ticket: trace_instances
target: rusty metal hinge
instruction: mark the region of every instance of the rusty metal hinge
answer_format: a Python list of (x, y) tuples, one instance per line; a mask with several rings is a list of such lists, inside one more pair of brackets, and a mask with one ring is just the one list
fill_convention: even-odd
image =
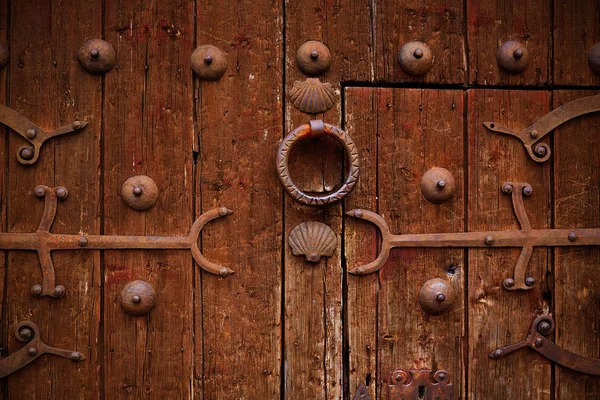
[(234, 212), (226, 207), (215, 208), (204, 213), (196, 219), (187, 236), (164, 237), (158, 236), (129, 236), (107, 235), (74, 235), (52, 234), (50, 230), (55, 218), (57, 207), (57, 199), (65, 199), (68, 191), (63, 187), (52, 188), (44, 185), (39, 185), (34, 192), (36, 196), (45, 198), (45, 206), (43, 215), (37, 231), (33, 233), (0, 233), (0, 250), (26, 250), (37, 251), (42, 269), (43, 279), (43, 285), (35, 284), (30, 291), (35, 297), (48, 296), (59, 298), (65, 295), (65, 287), (61, 285), (55, 286), (55, 272), (50, 252), (57, 250), (69, 250), (84, 249), (88, 250), (125, 249), (186, 249), (190, 250), (195, 261), (205, 271), (225, 277), (234, 272), (227, 267), (218, 265), (207, 260), (202, 254), (198, 246), (201, 229), (209, 222), (218, 218), (229, 215)]
[(353, 268), (348, 272), (357, 275), (363, 275), (375, 272), (381, 269), (387, 261), (391, 249), (396, 247), (413, 248), (456, 248), (487, 247), (522, 248), (521, 254), (515, 266), (513, 277), (506, 278), (503, 283), (504, 288), (508, 290), (530, 290), (535, 283), (534, 277), (526, 277), (526, 269), (532, 254), (534, 247), (585, 246), (600, 246), (600, 229), (532, 229), (523, 202), (523, 195), (530, 196), (533, 191), (529, 184), (520, 182), (516, 183), (507, 182), (502, 185), (502, 192), (511, 196), (513, 209), (521, 228), (520, 230), (502, 231), (447, 233), (392, 235), (384, 219), (379, 215), (371, 211), (356, 209), (349, 211), (347, 215), (368, 221), (376, 225), (380, 229), (382, 237), (381, 251), (377, 259), (368, 264)]
[(524, 347), (529, 347), (542, 355), (548, 359), (569, 369), (591, 375), (600, 375), (600, 359), (594, 359), (575, 354), (556, 345), (556, 344), (544, 337), (552, 333), (555, 327), (555, 323), (551, 314), (538, 316), (534, 319), (531, 324), (528, 335), (521, 341), (511, 345), (497, 349), (490, 353), (489, 357), (493, 359), (498, 359)]
[(0, 104), (0, 122), (13, 130), (30, 143), (33, 147), (22, 147), (17, 154), (18, 161), (22, 164), (34, 164), (38, 159), (40, 154), (41, 148), (45, 141), (54, 137), (62, 135), (83, 129), (89, 123), (86, 121), (75, 121), (70, 124), (57, 129), (51, 132), (46, 132), (35, 124), (14, 110)]
[(542, 117), (525, 129), (521, 131), (517, 131), (494, 122), (484, 122), (483, 125), (491, 131), (510, 135), (519, 138), (523, 143), (530, 157), (537, 162), (545, 162), (551, 157), (551, 151), (549, 145), (545, 143), (538, 143), (541, 139), (557, 127), (571, 119), (587, 114), (600, 111), (600, 95), (596, 95), (578, 99), (565, 104)]
[(38, 326), (34, 323), (30, 321), (21, 321), (15, 328), (15, 335), (16, 339), (27, 344), (23, 347), (9, 356), (0, 360), (0, 378), (3, 378), (23, 368), (44, 354), (50, 354), (59, 356), (77, 362), (85, 360), (85, 356), (78, 352), (55, 348), (47, 345), (41, 340)]

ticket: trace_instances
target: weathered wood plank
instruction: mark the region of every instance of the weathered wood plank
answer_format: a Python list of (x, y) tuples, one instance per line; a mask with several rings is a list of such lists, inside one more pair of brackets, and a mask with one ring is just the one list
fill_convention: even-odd
[[(463, 2), (459, 0), (437, 0), (425, 2), (417, 0), (401, 1), (375, 1), (373, 37), (375, 52), (375, 80), (385, 82), (462, 83), (466, 81), (466, 62), (464, 30), (464, 11)], [(398, 53), (404, 44), (413, 41), (420, 41), (425, 43), (429, 46), (434, 57), (432, 69), (422, 76), (413, 76), (403, 71), (398, 61)]]
[[(469, 51), (469, 83), (481, 85), (521, 85), (546, 86), (551, 78), (549, 73), (551, 62), (550, 48), (551, 34), (550, 2), (543, 0), (521, 1), (489, 0), (467, 0), (467, 39)], [(525, 44), (529, 54), (529, 63), (525, 70), (519, 74), (511, 75), (501, 69), (498, 65), (496, 59), (497, 50), (503, 42), (515, 40)]]
[(588, 65), (588, 53), (591, 47), (600, 41), (600, 5), (597, 1), (565, 0), (555, 0), (554, 5), (554, 24), (553, 29), (554, 51), (554, 83), (558, 85), (600, 85), (600, 75), (596, 74)]
[[(379, 196), (379, 212), (387, 221), (393, 233), (409, 233), (462, 232), (464, 228), (464, 178), (463, 91), (409, 89), (383, 92), (387, 100), (379, 102), (378, 178)], [(442, 369), (450, 372), (457, 399), (462, 392), (463, 369), (462, 362), (464, 310), (463, 305), (464, 279), (464, 251), (460, 249), (405, 249), (392, 251), (388, 263), (380, 272), (381, 289), (379, 295), (379, 324), (378, 329), (380, 373), (378, 380), (381, 399), (386, 398), (386, 382), (394, 369)], [(421, 309), (418, 299), (420, 289), (426, 281), (434, 278), (442, 278), (450, 283), (456, 293), (456, 302), (449, 312), (440, 316), (430, 316)], [(456, 182), (456, 193), (453, 199), (441, 205), (432, 205), (422, 195), (420, 189), (421, 176), (431, 167), (445, 167), (452, 173)]]
[[(9, 180), (8, 167), (9, 162), (8, 141), (8, 137), (11, 133), (4, 125), (0, 124), (0, 232), (7, 232), (8, 181)], [(9, 337), (10, 327), (5, 314), (6, 282), (6, 268), (7, 252), (0, 250), (0, 353), (0, 357), (6, 357), (8, 353), (7, 341)], [(8, 0), (0, 0), (0, 42), (8, 48), (11, 44), (7, 42), (9, 29), (8, 22), (8, 17), (9, 9)], [(8, 64), (0, 71), (0, 103), (7, 104), (7, 89), (9, 73), (10, 68)], [(7, 398), (7, 391), (6, 379), (0, 382), (0, 398)]]
[(196, 347), (195, 395), (208, 399), (276, 399), (280, 397), (282, 329), (281, 323), (282, 257), (282, 194), (274, 170), (276, 150), (282, 134), (283, 68), (283, 2), (262, 1), (245, 0), (234, 4), (226, 1), (198, 1), (196, 9), (197, 45), (212, 44), (225, 51), (229, 66), (223, 77), (217, 82), (198, 82), (196, 98), (197, 135), (200, 153), (196, 173), (197, 213), (218, 206), (228, 206), (235, 213), (207, 227), (202, 239), (203, 252), (210, 259), (234, 269), (236, 274), (223, 278), (199, 271), (196, 275), (196, 310), (196, 329), (197, 345), (202, 331), (202, 349)]
[[(125, 1), (106, 1), (106, 39), (113, 44), (117, 53), (116, 67), (105, 76), (104, 133), (104, 222), (106, 234), (173, 235), (186, 235), (193, 221), (192, 167), (193, 159), (193, 91), (190, 62), (194, 39), (194, 15), (192, 3), (183, 1), (150, 1), (137, 4)], [(104, 283), (105, 393), (112, 398), (187, 398), (192, 395), (193, 345), (193, 262), (189, 251), (106, 251)], [(153, 285), (157, 295), (157, 304), (149, 317), (134, 317), (123, 313), (119, 303), (119, 295), (125, 283), (138, 279), (144, 280)], [(156, 182), (160, 192), (156, 205), (145, 213), (128, 208), (120, 197), (121, 185), (129, 176), (147, 174)]]
[[(362, 382), (366, 385), (372, 399), (376, 399), (376, 392), (378, 377), (377, 354), (377, 313), (379, 286), (378, 274), (360, 277), (347, 274), (347, 310), (346, 327), (349, 351), (349, 389), (351, 396)], [(345, 127), (360, 150), (360, 159), (361, 171), (359, 181), (352, 195), (346, 202), (346, 210), (358, 208), (377, 211), (377, 182), (379, 125), (381, 117), (390, 109), (384, 106), (390, 103), (390, 91), (367, 88), (347, 88), (345, 95), (345, 108), (346, 114)], [(371, 224), (361, 223), (352, 218), (346, 218), (344, 232), (345, 258), (350, 263), (346, 268), (351, 268), (359, 263), (367, 263), (377, 257), (378, 243), (378, 231)]]
[[(554, 214), (556, 228), (600, 228), (600, 197), (599, 193), (600, 173), (600, 144), (599, 115), (589, 115), (570, 121), (554, 131), (554, 195), (555, 199)], [(554, 315), (556, 324), (555, 337), (556, 344), (576, 354), (593, 358), (600, 358), (600, 343), (598, 329), (600, 318), (598, 311), (598, 299), (600, 295), (600, 284), (595, 277), (595, 272), (600, 264), (600, 249), (596, 247), (582, 248), (556, 248), (555, 277), (554, 287), (555, 295)], [(600, 378), (586, 375), (556, 366), (556, 399), (581, 398), (594, 398), (600, 396)], [(561, 91), (553, 92), (553, 108), (582, 97), (599, 94), (597, 91)]]
[[(487, 357), (492, 350), (518, 341), (525, 337), (534, 316), (548, 310), (550, 305), (546, 299), (549, 294), (547, 276), (550, 272), (550, 249), (536, 248), (527, 268), (528, 275), (536, 278), (536, 284), (530, 291), (513, 292), (503, 289), (502, 281), (512, 275), (521, 249), (503, 249), (469, 249), (468, 266), (468, 396), (473, 398), (550, 399), (550, 363), (532, 351), (524, 349), (497, 360)], [(470, 90), (468, 94), (468, 231), (503, 230), (519, 229), (513, 210), (510, 197), (503, 194), (500, 188), (505, 181), (530, 183), (534, 193), (523, 200), (532, 226), (538, 229), (550, 227), (550, 164), (540, 164), (530, 159), (521, 142), (510, 136), (490, 132), (481, 124), (485, 121), (493, 121), (517, 130), (522, 129), (549, 111), (549, 94), (543, 91)]]
[[(15, 154), (26, 143), (14, 133), (9, 136), (8, 161), (9, 173), (8, 222), (9, 232), (31, 232), (37, 229), (43, 209), (43, 201), (33, 196), (33, 189), (39, 184), (66, 186), (70, 192), (68, 199), (60, 202), (53, 233), (100, 233), (100, 222), (98, 212), (101, 109), (101, 77), (90, 75), (81, 68), (76, 57), (79, 46), (91, 35), (101, 35), (101, 1), (83, 2), (70, 1), (55, 3), (33, 1), (11, 3), (10, 47), (11, 51), (9, 105), (44, 129), (51, 130), (80, 119), (91, 121), (84, 131), (53, 139), (44, 145), (38, 162), (32, 166), (23, 166), (16, 161)], [(88, 360), (75, 366), (70, 360), (54, 357), (44, 357), (8, 378), (8, 393), (10, 399), (100, 397), (100, 382), (98, 368), (101, 359), (98, 345), (100, 318), (100, 252), (64, 252), (53, 255), (58, 284), (65, 285), (67, 293), (63, 299), (36, 299), (30, 293), (31, 285), (41, 282), (41, 270), (35, 253), (14, 252), (9, 255), (7, 291), (11, 294), (6, 315), (9, 328), (22, 320), (31, 320), (40, 326), (42, 339), (54, 347), (76, 350), (86, 355)], [(12, 338), (8, 340), (9, 353), (23, 346)], [(81, 15), (87, 16), (85, 20), (79, 20)]]

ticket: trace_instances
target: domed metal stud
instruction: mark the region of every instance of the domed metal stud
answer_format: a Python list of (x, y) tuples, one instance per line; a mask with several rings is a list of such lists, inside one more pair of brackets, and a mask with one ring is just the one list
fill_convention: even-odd
[(424, 284), (419, 293), (419, 302), (424, 311), (431, 315), (440, 315), (446, 312), (453, 306), (455, 299), (455, 293), (453, 288), (446, 280), (438, 278), (430, 279)]
[(134, 176), (127, 179), (122, 186), (121, 192), (121, 196), (128, 206), (136, 210), (142, 211), (147, 210), (154, 206), (158, 198), (159, 189), (153, 179), (144, 175), (137, 175), (139, 176)]
[(91, 39), (84, 43), (80, 48), (78, 52), (78, 59), (83, 68), (87, 71), (93, 74), (102, 74), (107, 72), (114, 67), (116, 60), (116, 53), (113, 47), (110, 43), (100, 39)]
[(138, 280), (127, 283), (121, 292), (120, 300), (122, 308), (127, 314), (135, 316), (148, 315), (152, 310), (156, 303), (156, 293), (153, 287), (147, 282), (141, 280)]
[(398, 53), (398, 60), (400, 65), (405, 72), (411, 75), (417, 76), (422, 75), (429, 71), (433, 64), (433, 56), (430, 48), (427, 44), (417, 41), (413, 41), (405, 44)]
[(447, 169), (439, 167), (432, 167), (423, 174), (421, 181), (421, 192), (425, 199), (434, 204), (440, 204), (446, 202), (454, 196), (455, 192), (455, 181), (453, 175)]
[(218, 48), (212, 45), (201, 45), (194, 50), (191, 57), (191, 65), (193, 70), (198, 77), (203, 80), (208, 80), (212, 81), (219, 80), (223, 75), (227, 69), (228, 63), (224, 53)]
[(595, 73), (600, 74), (600, 43), (597, 43), (591, 47), (588, 54), (588, 61), (591, 68)]
[(527, 67), (529, 59), (528, 51), (524, 45), (517, 41), (506, 41), (498, 48), (497, 55), (497, 63), (502, 69), (511, 74), (516, 74), (522, 72)]
[(329, 70), (331, 63), (331, 53), (328, 47), (321, 42), (312, 40), (304, 43), (298, 49), (296, 56), (297, 63), (300, 70), (307, 75), (314, 76), (322, 75)]
[(7, 64), (9, 59), (9, 52), (7, 48), (4, 44), (0, 43), (0, 70), (4, 68)]

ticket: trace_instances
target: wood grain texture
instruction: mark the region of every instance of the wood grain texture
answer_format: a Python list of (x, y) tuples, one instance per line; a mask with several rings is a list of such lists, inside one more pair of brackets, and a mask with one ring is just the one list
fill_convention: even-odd
[(588, 59), (588, 53), (591, 47), (600, 41), (600, 3), (590, 0), (586, 1), (574, 0), (555, 0), (554, 5), (554, 25), (553, 29), (554, 51), (554, 84), (559, 85), (600, 85), (600, 75), (596, 74), (589, 66)]
[[(186, 235), (193, 221), (192, 167), (193, 159), (193, 91), (190, 66), (190, 60), (194, 39), (194, 22), (193, 5), (188, 2), (172, 2), (152, 1), (135, 4), (131, 2), (106, 1), (106, 40), (113, 44), (117, 53), (116, 67), (105, 75), (104, 132), (104, 196), (105, 234), (120, 235)], [(186, 398), (192, 396), (193, 344), (193, 262), (188, 250), (105, 251), (104, 302), (105, 393), (112, 398)], [(138, 279), (145, 280), (153, 286), (157, 295), (157, 305), (148, 317), (131, 317), (121, 310), (119, 295), (125, 283)], [(126, 206), (119, 194), (123, 183), (128, 177), (140, 174), (149, 175), (159, 187), (158, 201), (153, 208), (145, 212), (136, 211)]]
[[(554, 173), (554, 195), (555, 199), (554, 214), (556, 228), (600, 228), (600, 196), (599, 192), (600, 174), (598, 167), (600, 163), (600, 115), (594, 114), (571, 120), (554, 131), (555, 164)], [(555, 254), (554, 312), (556, 325), (555, 336), (556, 344), (576, 354), (597, 359), (600, 355), (598, 300), (600, 296), (600, 285), (594, 272), (600, 263), (600, 249), (597, 247), (557, 248)], [(585, 398), (594, 398), (600, 396), (600, 378), (586, 375), (556, 366), (556, 399)], [(582, 97), (599, 94), (597, 91), (561, 91), (553, 92), (553, 107), (557, 108), (566, 103)]]
[[(9, 177), (8, 165), (10, 156), (8, 147), (10, 130), (0, 123), (0, 232), (7, 232), (8, 185)], [(0, 357), (5, 358), (8, 354), (8, 346), (7, 344), (10, 333), (10, 327), (5, 314), (6, 310), (5, 303), (8, 294), (6, 290), (7, 251), (0, 251)], [(0, 43), (8, 47), (11, 45), (8, 42), (8, 15), (9, 9), (8, 0), (0, 0)], [(0, 102), (7, 105), (7, 88), (10, 68), (8, 64), (0, 71)], [(6, 380), (0, 380), (0, 398), (7, 398), (7, 389)]]
[[(99, 233), (99, 172), (101, 109), (101, 79), (86, 73), (79, 65), (76, 58), (78, 47), (91, 35), (101, 35), (101, 2), (94, 1), (82, 3), (69, 1), (54, 3), (32, 1), (11, 3), (10, 20), (11, 75), (9, 91), (9, 106), (43, 128), (50, 131), (79, 119), (91, 121), (83, 131), (53, 139), (43, 146), (40, 158), (34, 166), (23, 166), (17, 162), (15, 155), (25, 142), (15, 134), (9, 135), (8, 162), (10, 180), (8, 184), (9, 232), (32, 232), (36, 230), (43, 210), (43, 201), (33, 196), (33, 189), (39, 184), (66, 186), (71, 191), (67, 201), (61, 201), (53, 228), (53, 233)], [(9, 328), (22, 320), (31, 320), (40, 326), (42, 339), (52, 346), (81, 352), (86, 355), (88, 362), (74, 366), (70, 360), (48, 356), (7, 378), (8, 399), (98, 397), (100, 392), (98, 342), (100, 318), (100, 252), (82, 252), (64, 252), (52, 255), (58, 283), (66, 286), (67, 296), (62, 299), (36, 299), (30, 293), (31, 286), (41, 281), (41, 271), (36, 253), (15, 252), (10, 254), (7, 268), (9, 301), (6, 317)], [(21, 347), (10, 331), (9, 354)], [(78, 21), (77, 15), (89, 15), (84, 22)]]
[[(547, 85), (550, 78), (549, 73), (551, 62), (550, 53), (551, 33), (550, 2), (543, 0), (521, 1), (489, 0), (466, 0), (467, 16), (467, 39), (469, 51), (469, 83), (481, 85), (520, 85), (543, 86)], [(529, 62), (527, 68), (519, 74), (511, 75), (503, 71), (498, 65), (496, 59), (497, 50), (503, 42), (514, 40), (524, 43), (529, 53)]]
[[(196, 97), (197, 136), (200, 144), (199, 161), (196, 165), (197, 213), (218, 206), (228, 206), (235, 214), (206, 227), (202, 239), (203, 252), (209, 259), (227, 266), (236, 271), (233, 275), (223, 278), (202, 272), (196, 274), (196, 343), (195, 392), (198, 397), (209, 399), (276, 399), (280, 397), (280, 380), (282, 333), (281, 316), (282, 266), (282, 192), (275, 173), (275, 154), (282, 135), (283, 67), (282, 2), (243, 0), (232, 7), (230, 2), (197, 1), (197, 31), (196, 44), (213, 44), (225, 52), (230, 67), (218, 82), (198, 82)], [(202, 349), (197, 346), (201, 337)]]
[[(464, 178), (463, 91), (408, 89), (383, 92), (388, 101), (379, 103), (379, 141), (378, 160), (379, 212), (388, 222), (391, 232), (408, 234), (446, 232), (462, 232), (464, 228)], [(381, 399), (387, 398), (386, 383), (394, 369), (442, 369), (448, 371), (454, 384), (456, 399), (461, 395), (463, 372), (462, 361), (464, 312), (463, 303), (464, 273), (464, 251), (460, 249), (402, 249), (392, 251), (388, 263), (379, 273), (381, 282), (378, 331), (380, 374), (378, 378)], [(419, 292), (423, 284), (431, 278), (441, 278), (449, 282), (456, 292), (456, 302), (449, 312), (440, 316), (430, 316), (421, 309), (418, 299)], [(457, 189), (454, 198), (441, 205), (432, 205), (420, 193), (421, 176), (431, 167), (446, 167), (455, 177)]]
[[(418, 0), (400, 1), (376, 1), (374, 9), (373, 44), (375, 51), (375, 80), (383, 82), (416, 82), (439, 83), (463, 83), (466, 79), (466, 63), (464, 29), (464, 11), (463, 2), (459, 0), (437, 0), (424, 2)], [(420, 41), (426, 43), (431, 49), (434, 59), (432, 69), (422, 76), (412, 76), (402, 70), (398, 61), (398, 53), (404, 44), (413, 41)]]
[[(512, 274), (521, 249), (494, 249), (469, 249), (468, 266), (468, 388), (468, 398), (550, 399), (550, 362), (528, 349), (523, 349), (497, 360), (488, 358), (490, 351), (524, 339), (535, 315), (549, 311), (550, 305), (546, 299), (550, 296), (547, 277), (551, 270), (549, 249), (535, 248), (527, 269), (527, 275), (536, 278), (536, 285), (529, 291), (511, 292), (504, 289), (501, 282)], [(521, 142), (510, 136), (490, 132), (481, 124), (485, 121), (492, 121), (517, 130), (522, 129), (549, 111), (549, 93), (544, 91), (470, 90), (468, 94), (468, 231), (503, 230), (519, 229), (509, 197), (500, 192), (503, 182), (528, 182), (533, 188), (533, 194), (523, 200), (533, 229), (550, 228), (550, 201), (551, 191), (550, 164), (540, 164), (530, 159)]]

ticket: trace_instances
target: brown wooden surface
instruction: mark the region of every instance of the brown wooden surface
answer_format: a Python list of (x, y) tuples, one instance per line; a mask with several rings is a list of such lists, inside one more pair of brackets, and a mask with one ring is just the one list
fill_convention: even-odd
[[(544, 86), (548, 84), (551, 61), (550, 55), (551, 33), (551, 17), (550, 2), (543, 0), (517, 1), (493, 0), (466, 0), (467, 20), (467, 39), (469, 51), (469, 83), (481, 85), (527, 85)], [(529, 53), (529, 62), (527, 67), (522, 73), (513, 75), (504, 72), (497, 64), (496, 57), (498, 48), (503, 42), (514, 40), (524, 43)]]
[[(7, 232), (8, 184), (8, 141), (9, 130), (0, 124), (0, 232)], [(6, 284), (7, 255), (5, 251), (0, 251), (0, 348), (0, 357), (5, 357), (9, 354), (7, 345), (10, 329), (6, 316), (5, 300), (7, 295)], [(9, 48), (8, 37), (8, 16), (9, 6), (7, 0), (0, 0), (0, 42)], [(7, 90), (9, 66), (8, 65), (0, 71), (0, 102), (6, 105), (8, 90)], [(5, 380), (0, 380), (0, 397), (7, 398), (7, 386)]]
[(596, 1), (566, 0), (554, 0), (554, 25), (553, 29), (554, 45), (554, 83), (558, 85), (600, 85), (600, 75), (596, 74), (589, 66), (588, 59), (588, 53), (591, 47), (600, 41), (600, 3)]
[[(114, 45), (117, 52), (116, 67), (105, 76), (104, 130), (104, 233), (116, 235), (186, 235), (193, 221), (193, 185), (192, 164), (193, 160), (192, 85), (190, 74), (190, 57), (194, 41), (194, 25), (193, 6), (187, 2), (152, 1), (139, 4), (128, 2), (106, 2), (106, 39)], [(105, 395), (114, 398), (185, 398), (191, 396), (193, 359), (193, 263), (188, 250), (120, 251), (105, 251), (104, 268), (104, 365)], [(132, 317), (121, 311), (119, 296), (124, 284), (137, 278), (152, 284), (157, 293), (157, 304), (149, 317)], [(145, 213), (128, 207), (120, 197), (121, 186), (128, 177), (140, 174), (148, 175), (155, 181), (160, 191), (156, 205)]]
[[(590, 115), (570, 121), (555, 130), (554, 137), (555, 158), (554, 175), (554, 194), (555, 198), (554, 215), (556, 228), (600, 228), (600, 197), (599, 193), (600, 171), (600, 142), (599, 115)], [(560, 346), (576, 354), (593, 358), (600, 358), (600, 345), (598, 329), (600, 318), (598, 311), (598, 302), (600, 295), (600, 285), (595, 272), (600, 264), (600, 249), (596, 247), (588, 248), (556, 248), (554, 283), (555, 299), (554, 313), (556, 325), (555, 342)], [(600, 378), (584, 375), (556, 366), (556, 399), (593, 398), (600, 396)], [(598, 94), (598, 91), (555, 91), (553, 98), (554, 108), (578, 98)]]
[[(282, 274), (281, 267), (282, 193), (274, 171), (275, 155), (282, 133), (283, 70), (282, 49), (282, 2), (248, 0), (236, 4), (235, 10), (225, 10), (222, 3), (198, 2), (196, 45), (207, 43), (220, 47), (227, 56), (229, 67), (220, 82), (201, 82), (197, 87), (195, 116), (200, 153), (196, 167), (198, 200), (196, 210), (205, 211), (218, 206), (228, 206), (234, 214), (207, 227), (202, 239), (203, 252), (207, 257), (236, 271), (233, 275), (223, 278), (202, 272), (196, 274), (196, 288), (203, 291), (193, 300), (196, 307), (196, 396), (207, 399), (279, 398), (282, 336), (281, 313)], [(202, 337), (202, 353), (197, 345)]]
[[(87, 2), (76, 7), (74, 2), (53, 3), (33, 1), (11, 3), (10, 18), (10, 80), (8, 105), (41, 127), (50, 131), (79, 119), (91, 121), (84, 131), (47, 142), (42, 149), (40, 158), (35, 166), (22, 166), (14, 156), (25, 142), (14, 133), (10, 134), (7, 154), (8, 172), (8, 224), (10, 232), (31, 232), (37, 229), (43, 210), (43, 202), (32, 194), (38, 184), (66, 186), (70, 191), (68, 200), (60, 202), (53, 229), (54, 233), (99, 233), (99, 177), (101, 106), (101, 78), (89, 75), (78, 64), (75, 54), (88, 35), (101, 35), (101, 1)], [(100, 393), (98, 340), (100, 319), (100, 259), (97, 251), (63, 253), (53, 255), (57, 283), (66, 286), (67, 296), (60, 300), (48, 298), (36, 299), (30, 295), (30, 287), (41, 282), (41, 271), (36, 253), (14, 252), (10, 254), (7, 269), (7, 310), (5, 314), (9, 329), (8, 354), (23, 346), (14, 339), (12, 328), (21, 320), (31, 320), (40, 326), (42, 339), (52, 346), (78, 351), (86, 355), (88, 361), (75, 366), (69, 360), (53, 357), (43, 357), (28, 367), (7, 378), (8, 395), (10, 399), (96, 397)], [(84, 23), (78, 22), (78, 15), (88, 15)]]
[[(550, 362), (528, 349), (523, 349), (497, 360), (487, 357), (492, 350), (521, 340), (526, 336), (532, 319), (538, 314), (549, 310), (550, 304), (546, 298), (550, 295), (546, 276), (551, 272), (550, 249), (536, 248), (527, 267), (527, 275), (536, 278), (536, 285), (529, 291), (506, 291), (501, 284), (506, 277), (512, 276), (521, 249), (495, 249), (471, 249), (468, 253), (468, 374), (468, 398), (484, 399), (501, 397), (513, 399), (550, 399)], [(550, 228), (550, 204), (551, 194), (550, 163), (540, 164), (530, 159), (521, 142), (510, 136), (490, 132), (481, 124), (485, 121), (493, 121), (514, 129), (522, 129), (549, 111), (549, 93), (544, 91), (511, 91), (493, 90), (468, 90), (468, 231), (503, 230), (519, 229), (509, 197), (500, 192), (503, 182), (529, 182), (534, 193), (523, 201), (533, 228)]]

